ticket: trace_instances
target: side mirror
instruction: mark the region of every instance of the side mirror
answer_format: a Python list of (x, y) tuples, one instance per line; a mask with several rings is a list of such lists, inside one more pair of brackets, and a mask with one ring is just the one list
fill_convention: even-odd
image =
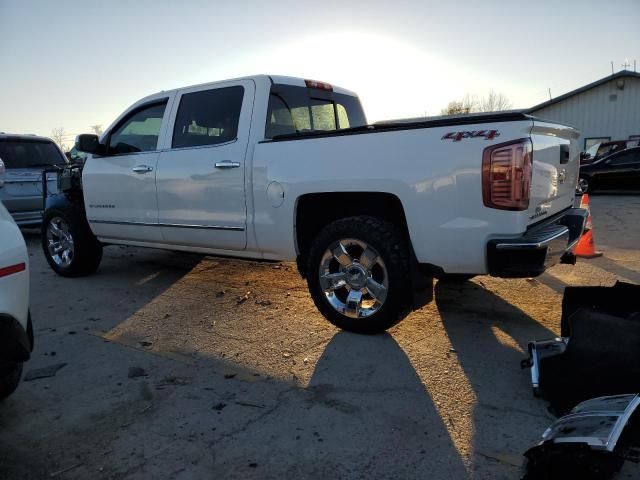
[(4, 177), (6, 170), (5, 165), (1, 158), (0, 159), (0, 187), (1, 189), (4, 185)]
[(105, 150), (104, 145), (100, 144), (98, 136), (94, 134), (81, 134), (76, 137), (75, 148), (79, 151), (92, 154), (103, 154)]
[(591, 156), (590, 154), (585, 152), (581, 152), (580, 155), (580, 161), (582, 161), (587, 160), (591, 158)]

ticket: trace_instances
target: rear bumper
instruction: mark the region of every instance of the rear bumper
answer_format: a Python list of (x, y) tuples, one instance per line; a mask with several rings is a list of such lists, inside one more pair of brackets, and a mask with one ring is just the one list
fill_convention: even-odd
[(488, 268), (489, 274), (493, 276), (517, 278), (538, 276), (548, 268), (558, 263), (575, 263), (575, 257), (573, 251), (583, 232), (587, 217), (586, 209), (572, 208), (552, 220), (532, 227), (520, 237), (507, 239), (494, 239), (488, 242), (487, 250)]
[(21, 226), (38, 225), (42, 223), (43, 214), (43, 210), (37, 210), (33, 211), (26, 211), (10, 212), (10, 213), (17, 225)]

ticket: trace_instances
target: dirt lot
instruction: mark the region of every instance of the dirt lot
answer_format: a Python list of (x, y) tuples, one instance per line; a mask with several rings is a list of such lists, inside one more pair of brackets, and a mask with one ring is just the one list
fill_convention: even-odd
[[(109, 247), (97, 275), (83, 279), (62, 279), (51, 272), (40, 253), (38, 232), (25, 230), (32, 260), (32, 309), (36, 330), (36, 349), (26, 372), (63, 363), (55, 376), (22, 383), (17, 393), (0, 407), (0, 478), (120, 479), (261, 478), (430, 478), (517, 479), (523, 452), (535, 443), (552, 419), (543, 402), (532, 397), (528, 374), (519, 365), (529, 340), (557, 335), (559, 329), (561, 293), (565, 285), (612, 285), (617, 277), (640, 283), (640, 196), (598, 196), (592, 198), (596, 241), (606, 253), (601, 259), (580, 261), (576, 267), (559, 265), (537, 279), (507, 280), (479, 277), (461, 286), (435, 285), (435, 302), (413, 314), (387, 334), (367, 337), (337, 331), (317, 313), (293, 265), (256, 264), (134, 248)], [(637, 466), (627, 465), (619, 478), (638, 478)]]

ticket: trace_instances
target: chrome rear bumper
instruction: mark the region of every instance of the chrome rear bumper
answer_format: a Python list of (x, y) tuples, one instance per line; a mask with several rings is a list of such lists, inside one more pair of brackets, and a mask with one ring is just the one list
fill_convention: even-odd
[(515, 238), (491, 240), (488, 244), (488, 270), (491, 275), (502, 277), (531, 277), (539, 275), (548, 268), (558, 263), (575, 263), (575, 257), (573, 251), (583, 233), (587, 217), (586, 209), (572, 208), (553, 220), (530, 228), (523, 236)]

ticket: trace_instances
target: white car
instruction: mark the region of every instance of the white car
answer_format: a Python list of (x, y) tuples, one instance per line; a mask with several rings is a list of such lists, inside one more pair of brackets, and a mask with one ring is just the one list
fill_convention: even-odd
[(33, 346), (33, 330), (29, 310), (29, 269), (27, 248), (22, 234), (15, 222), (4, 206), (0, 202), (0, 401), (14, 392), (20, 381), (23, 365), (30, 357)]
[(265, 260), (296, 261), (318, 309), (334, 324), (348, 330), (371, 333), (388, 328), (431, 298), (433, 276), (456, 275), (459, 279), (481, 274), (509, 277), (537, 276), (556, 261), (575, 262), (572, 250), (582, 232), (585, 212), (572, 208), (579, 167), (578, 132), (571, 127), (544, 121), (516, 111), (368, 125), (360, 101), (354, 92), (322, 82), (286, 77), (261, 75), (161, 92), (143, 99), (124, 112), (102, 136), (80, 135), (75, 147), (90, 154), (81, 172), (79, 166), (67, 167), (60, 177), (61, 194), (49, 197), (43, 223), (43, 248), (50, 266), (62, 276), (81, 276), (97, 270), (105, 244), (123, 244)]

